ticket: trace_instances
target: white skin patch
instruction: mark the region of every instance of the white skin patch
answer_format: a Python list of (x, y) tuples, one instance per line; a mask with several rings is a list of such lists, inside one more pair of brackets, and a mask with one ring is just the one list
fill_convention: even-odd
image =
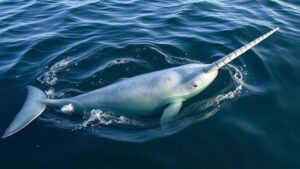
[(70, 113), (74, 112), (74, 108), (73, 104), (69, 103), (71, 104), (69, 104), (62, 106), (60, 110), (61, 110), (61, 112), (68, 114), (72, 114)]

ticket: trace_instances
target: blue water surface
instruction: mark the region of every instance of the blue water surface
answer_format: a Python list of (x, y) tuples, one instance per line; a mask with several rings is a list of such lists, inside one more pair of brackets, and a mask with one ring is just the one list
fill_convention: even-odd
[(296, 1), (262, 1), (238, 0), (232, 1), (214, 0), (210, 1), (198, 0), (151, 1), (133, 0), (126, 1), (116, 0), (63, 0), (59, 1), (47, 0), (18, 0), (14, 1), (0, 0), (0, 134), (2, 134), (23, 105), (27, 94), (26, 85), (30, 85), (43, 89), (49, 98), (64, 98), (79, 95), (110, 84), (123, 78), (190, 63), (211, 63), (274, 28), (280, 26), (280, 30), (221, 70), (216, 80), (205, 91), (189, 101), (185, 102), (179, 116), (163, 130), (159, 125), (159, 115), (147, 118), (138, 118), (119, 116), (100, 110), (94, 110), (81, 117), (68, 117), (60, 115), (55, 109), (47, 108), (42, 115), (23, 130), (8, 138), (0, 140), (0, 168), (27, 168), (90, 169), (99, 168), (112, 169), (171, 168), (240, 169), (267, 168), (278, 169), (299, 168), (300, 146), (300, 77), (299, 73), (300, 59), (300, 3)]

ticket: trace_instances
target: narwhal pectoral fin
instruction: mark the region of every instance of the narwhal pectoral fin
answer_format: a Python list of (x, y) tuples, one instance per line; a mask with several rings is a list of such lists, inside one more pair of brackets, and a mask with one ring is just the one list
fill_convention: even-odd
[(165, 108), (160, 121), (161, 125), (165, 124), (169, 122), (177, 115), (180, 110), (182, 106), (182, 102), (175, 102), (171, 104)]

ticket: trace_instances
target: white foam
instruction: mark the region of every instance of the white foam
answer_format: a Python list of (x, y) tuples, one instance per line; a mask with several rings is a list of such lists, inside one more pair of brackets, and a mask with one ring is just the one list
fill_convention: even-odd
[(56, 92), (54, 88), (52, 87), (49, 88), (49, 89), (45, 91), (45, 93), (48, 97), (49, 98), (53, 99), (54, 98), (60, 98), (64, 96), (64, 93), (62, 92)]
[(62, 106), (60, 110), (64, 113), (69, 114), (73, 112), (74, 111), (74, 107), (73, 104), (69, 103), (71, 104), (69, 104)]
[(92, 127), (104, 125), (107, 126), (113, 124), (124, 124), (137, 126), (141, 125), (141, 123), (135, 120), (133, 120), (123, 116), (120, 116), (114, 115), (108, 112), (103, 112), (102, 110), (98, 109), (92, 109), (87, 119), (83, 121), (83, 122), (79, 124), (78, 129), (80, 129), (85, 128), (90, 126)]
[[(74, 62), (75, 58), (73, 57), (68, 57), (66, 58), (61, 60), (57, 62), (52, 66), (43, 74), (36, 79), (42, 84), (49, 85), (47, 86), (52, 86), (56, 84), (59, 78), (57, 77), (57, 73), (61, 72), (61, 71), (65, 70)], [(45, 92), (49, 99), (50, 98), (60, 98), (64, 96), (64, 93), (62, 92), (56, 92), (54, 88), (52, 87), (49, 88), (49, 89), (45, 91)]]
[(207, 103), (203, 108), (205, 109), (214, 105), (217, 106), (219, 106), (221, 102), (228, 99), (232, 99), (238, 96), (241, 92), (242, 91), (245, 84), (243, 80), (243, 75), (241, 71), (236, 67), (230, 64), (227, 64), (227, 66), (235, 87), (234, 88), (234, 89), (226, 93), (222, 94), (220, 94), (216, 97), (208, 102)]
[(50, 69), (36, 79), (43, 84), (45, 84), (51, 86), (55, 85), (56, 84), (58, 80), (57, 73), (61, 71), (66, 69), (74, 60), (74, 57), (68, 57), (56, 63), (52, 66), (51, 65)]

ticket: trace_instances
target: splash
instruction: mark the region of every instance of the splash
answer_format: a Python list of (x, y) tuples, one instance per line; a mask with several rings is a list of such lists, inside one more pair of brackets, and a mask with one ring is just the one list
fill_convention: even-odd
[[(57, 74), (62, 71), (66, 70), (75, 60), (75, 57), (68, 57), (66, 58), (61, 60), (57, 62), (52, 66), (51, 65), (50, 69), (36, 79), (40, 82), (40, 83), (49, 86), (51, 86), (49, 89), (45, 90), (45, 95), (46, 93), (47, 97), (52, 99), (56, 98), (60, 98), (64, 96), (66, 94), (62, 92), (57, 92), (52, 86), (53, 86), (58, 83), (58, 78)], [(76, 62), (75, 65), (77, 64)]]
[[(221, 91), (218, 95), (208, 99), (197, 102), (190, 105), (182, 111), (182, 115), (183, 114), (187, 115), (192, 113), (192, 116), (195, 116), (195, 119), (199, 117), (200, 117), (201, 120), (205, 114), (212, 111), (214, 112), (213, 114), (217, 113), (220, 109), (222, 104), (222, 102), (227, 101), (225, 100), (235, 99), (240, 95), (244, 88), (243, 88), (245, 84), (243, 74), (238, 68), (230, 64), (228, 64), (224, 69), (228, 70), (231, 78), (232, 78), (232, 85), (229, 86)], [(196, 114), (200, 114), (198, 113), (204, 114), (199, 116), (195, 115)]]
[(236, 87), (233, 90), (228, 92), (224, 94), (221, 94), (216, 97), (212, 100), (207, 103), (204, 107), (205, 108), (207, 108), (211, 106), (216, 105), (219, 107), (221, 102), (228, 99), (232, 99), (238, 96), (242, 91), (245, 84), (243, 80), (243, 75), (241, 71), (236, 67), (230, 64), (228, 64), (226, 69), (228, 70), (230, 74), (233, 81), (233, 85)]
[(58, 80), (57, 73), (58, 73), (66, 69), (70, 64), (74, 62), (75, 58), (73, 57), (68, 57), (56, 63), (52, 66), (51, 65), (50, 69), (36, 79), (41, 83), (50, 86), (52, 86), (56, 84)]
[(65, 105), (61, 107), (60, 111), (66, 114), (72, 114), (73, 111), (74, 113), (74, 107), (72, 103)]
[(47, 97), (52, 99), (56, 98), (60, 98), (64, 96), (64, 93), (62, 92), (56, 92), (54, 88), (52, 87), (49, 88), (49, 89), (45, 91), (45, 93), (47, 96)]
[(143, 124), (135, 120), (122, 116), (118, 116), (108, 112), (103, 112), (102, 110), (98, 109), (93, 109), (89, 114), (87, 119), (82, 122), (81, 122), (77, 128), (78, 129), (82, 129), (90, 126), (91, 127), (100, 127), (103, 125), (107, 126), (113, 124), (123, 124), (135, 126), (140, 126)]

